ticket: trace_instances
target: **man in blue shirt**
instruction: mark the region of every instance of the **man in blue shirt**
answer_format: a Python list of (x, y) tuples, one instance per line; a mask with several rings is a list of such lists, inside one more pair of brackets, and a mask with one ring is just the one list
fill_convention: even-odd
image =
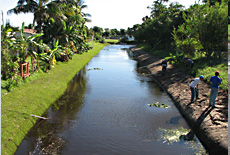
[(219, 85), (221, 84), (222, 79), (221, 79), (217, 76), (219, 76), (219, 71), (216, 71), (215, 74), (215, 76), (213, 76), (210, 78), (210, 82), (212, 82), (210, 95), (209, 104), (210, 106), (215, 107), (216, 97), (217, 97)]

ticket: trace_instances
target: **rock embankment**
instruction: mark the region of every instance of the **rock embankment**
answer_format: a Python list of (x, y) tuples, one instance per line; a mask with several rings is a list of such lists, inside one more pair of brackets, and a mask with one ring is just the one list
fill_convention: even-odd
[(199, 87), (199, 95), (200, 99), (196, 100), (194, 103), (190, 103), (191, 93), (188, 84), (189, 81), (194, 78), (189, 73), (184, 66), (175, 67), (169, 64), (165, 74), (162, 74), (161, 69), (162, 69), (161, 64), (163, 60), (154, 57), (140, 49), (135, 47), (131, 48), (132, 55), (134, 55), (141, 66), (145, 66), (164, 89), (169, 95), (173, 100), (180, 112), (190, 125), (193, 131), (197, 136), (202, 143), (206, 148), (210, 155), (228, 155), (228, 97), (227, 93), (220, 89), (218, 95), (216, 103), (216, 108), (209, 107), (209, 103), (210, 85), (202, 81)]

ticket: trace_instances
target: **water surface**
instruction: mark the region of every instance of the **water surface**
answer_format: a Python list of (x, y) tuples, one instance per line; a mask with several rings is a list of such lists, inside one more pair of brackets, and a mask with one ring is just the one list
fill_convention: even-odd
[[(137, 72), (137, 62), (129, 58), (127, 51), (128, 45), (111, 45), (106, 47), (83, 68), (73, 79), (68, 85), (66, 92), (63, 95), (47, 112), (44, 116), (51, 119), (38, 122), (23, 141), (15, 154), (58, 154), (69, 155), (73, 154), (86, 155), (108, 155), (117, 154), (122, 155), (135, 154), (139, 155), (158, 154), (166, 155), (193, 154), (199, 152), (202, 147), (198, 140), (190, 141), (179, 140), (179, 135), (188, 133), (190, 130), (189, 126), (180, 114), (169, 97), (153, 80)], [(160, 104), (164, 103), (169, 108), (161, 108), (154, 106), (149, 106), (155, 103)]]

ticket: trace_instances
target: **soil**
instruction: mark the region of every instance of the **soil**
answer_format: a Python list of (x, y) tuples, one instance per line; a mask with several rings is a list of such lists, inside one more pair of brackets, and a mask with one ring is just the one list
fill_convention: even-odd
[(197, 100), (193, 103), (190, 102), (191, 98), (191, 91), (188, 85), (189, 81), (194, 78), (189, 72), (185, 66), (175, 66), (168, 64), (166, 72), (163, 74), (161, 71), (162, 68), (161, 63), (164, 60), (151, 56), (151, 55), (136, 47), (131, 48), (132, 53), (137, 60), (141, 66), (145, 66), (149, 70), (151, 74), (158, 82), (162, 87), (169, 95), (172, 99), (180, 112), (189, 124), (194, 132), (206, 149), (210, 155), (221, 155), (228, 154), (228, 93), (221, 89), (219, 89), (217, 98), (216, 103), (216, 108), (212, 108), (209, 104), (210, 85), (203, 81), (199, 84), (199, 95), (200, 99)]

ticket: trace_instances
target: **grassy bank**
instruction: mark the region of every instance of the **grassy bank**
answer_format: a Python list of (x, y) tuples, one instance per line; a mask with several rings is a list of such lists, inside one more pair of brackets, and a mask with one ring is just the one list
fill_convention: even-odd
[[(195, 77), (199, 77), (200, 75), (204, 75), (204, 79), (207, 83), (211, 77), (212, 75), (213, 77), (216, 70), (220, 71), (220, 76), (223, 80), (221, 86), (220, 84), (220, 88), (225, 89), (223, 90), (228, 90), (228, 66), (227, 61), (221, 61), (214, 59), (207, 59), (201, 56), (195, 56), (192, 58), (194, 61), (194, 65), (191, 71), (189, 72)], [(153, 49), (149, 46), (145, 45), (139, 45), (138, 47), (154, 56), (158, 57), (163, 59), (167, 57), (170, 57), (170, 53), (176, 54), (171, 51), (164, 49), (163, 50)], [(183, 62), (178, 64), (175, 64), (175, 66), (184, 66)]]
[(19, 87), (13, 90), (9, 93), (1, 98), (1, 153), (5, 155), (14, 154), (14, 153), (27, 133), (36, 122), (39, 119), (29, 116), (32, 114), (42, 116), (44, 112), (48, 109), (50, 105), (60, 98), (63, 93), (67, 88), (67, 84), (81, 69), (84, 66), (89, 62), (91, 58), (95, 56), (106, 44), (94, 43), (94, 48), (83, 54), (79, 55), (74, 55), (72, 60), (68, 62), (59, 62), (53, 70), (48, 73), (39, 73), (37, 77), (34, 74), (34, 79), (23, 84)]
[(105, 39), (105, 42), (112, 44), (114, 44), (118, 43), (119, 40), (117, 39)]

